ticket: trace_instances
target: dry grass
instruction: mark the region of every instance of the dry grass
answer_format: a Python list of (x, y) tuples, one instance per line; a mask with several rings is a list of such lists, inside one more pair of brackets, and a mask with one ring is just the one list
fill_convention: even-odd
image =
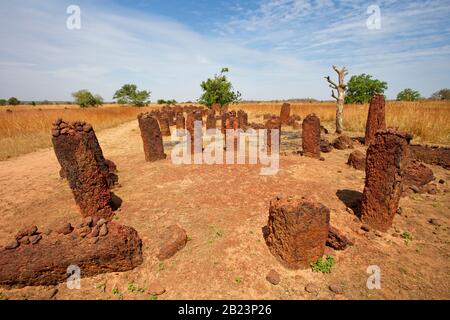
[(43, 106), (35, 107), (25, 106), (7, 107), (14, 112), (6, 112), (7, 108), (4, 107), (0, 108), (0, 160), (4, 160), (13, 157), (51, 146), (51, 134), (52, 122), (59, 117), (69, 121), (82, 120), (86, 121), (92, 124), (96, 130), (117, 126), (122, 123), (136, 119), (138, 113), (148, 110), (153, 107), (142, 108), (114, 106), (110, 106), (106, 105), (100, 108), (94, 108), (82, 109), (76, 106), (62, 105), (57, 106)]
[[(155, 105), (144, 108), (137, 108), (126, 106), (107, 105), (97, 108), (82, 109), (73, 105), (37, 106), (36, 107), (26, 106), (9, 107), (14, 112), (6, 112), (6, 107), (0, 107), (0, 161), (13, 157), (51, 146), (51, 131), (52, 123), (56, 118), (61, 117), (68, 121), (83, 120), (92, 124), (96, 130), (113, 127), (125, 122), (136, 119), (137, 114), (159, 106)], [(386, 110), (387, 126), (397, 127), (414, 134), (414, 142), (421, 142), (450, 145), (450, 102), (440, 101), (406, 102), (388, 101)], [(334, 123), (335, 117), (335, 104), (331, 102), (315, 102), (311, 103), (291, 103), (292, 112), (299, 115), (303, 118), (313, 112), (320, 117), (322, 122)], [(364, 133), (368, 109), (368, 105), (346, 105), (344, 112), (344, 124), (347, 131)], [(230, 108), (235, 109), (241, 108), (249, 112), (250, 118), (259, 117), (266, 113), (272, 113), (276, 114), (280, 112), (281, 103), (243, 103)]]
[[(450, 101), (431, 101), (409, 102), (388, 101), (386, 104), (386, 118), (387, 126), (392, 127), (397, 127), (414, 135), (414, 142), (419, 143), (450, 144)], [(311, 103), (291, 103), (291, 112), (300, 115), (302, 119), (312, 112), (319, 116), (322, 122), (329, 122), (334, 123), (335, 119), (335, 103), (329, 102), (315, 102)], [(368, 110), (368, 104), (365, 105), (345, 105), (344, 110), (344, 126), (346, 131), (364, 133)], [(280, 114), (281, 104), (260, 103), (244, 104), (234, 105), (231, 109), (237, 109), (241, 108), (249, 112), (251, 118), (261, 116), (266, 113)]]

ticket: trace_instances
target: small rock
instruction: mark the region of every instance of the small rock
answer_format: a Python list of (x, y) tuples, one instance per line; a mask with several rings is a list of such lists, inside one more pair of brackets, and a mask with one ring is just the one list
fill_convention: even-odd
[(270, 283), (274, 285), (278, 285), (280, 282), (281, 281), (280, 276), (276, 271), (272, 269), (267, 275), (266, 278), (266, 280)]
[(331, 284), (329, 287), (330, 291), (331, 291), (336, 294), (342, 294), (344, 293), (344, 289), (343, 286), (336, 284)]
[(402, 211), (402, 207), (398, 207), (397, 212), (397, 214), (402, 215), (403, 209)]
[(439, 184), (444, 184), (445, 182), (445, 180), (441, 179), (439, 180)]
[(30, 243), (30, 241), (29, 236), (26, 236), (22, 238), (19, 240), (20, 245), (21, 244), (22, 244), (26, 245)]
[(93, 237), (89, 239), (89, 243), (94, 244), (96, 244), (98, 242), (99, 238), (97, 237)]
[(369, 226), (365, 225), (362, 225), (361, 228), (363, 231), (369, 232), (370, 230)]
[(29, 240), (32, 245), (37, 244), (42, 238), (42, 237), (39, 233), (38, 235), (34, 235), (29, 237)]
[(316, 284), (312, 283), (308, 283), (305, 287), (305, 291), (309, 293), (319, 293), (320, 289), (320, 287)]
[(90, 217), (86, 217), (83, 221), (83, 223), (85, 226), (89, 226), (90, 227), (91, 226), (93, 222), (93, 218), (89, 216)]
[(382, 233), (377, 230), (374, 232), (375, 236), (380, 237), (384, 236), (382, 234)]
[(430, 220), (429, 218), (429, 223), (436, 226), (441, 226), (441, 224), (440, 220), (435, 218), (431, 218)]
[(70, 223), (63, 223), (65, 224), (61, 224), (56, 230), (57, 233), (65, 235), (70, 234), (73, 230), (73, 228)]
[(98, 220), (97, 225), (98, 226), (100, 227), (101, 226), (107, 222), (104, 218), (102, 218)]
[(31, 226), (20, 230), (16, 235), (15, 238), (16, 240), (20, 240), (22, 237), (27, 236), (31, 236), (35, 234), (38, 230), (37, 226)]
[(10, 250), (14, 249), (20, 246), (20, 243), (16, 240), (15, 240), (11, 242), (5, 246), (5, 249)]
[(88, 124), (83, 126), (83, 131), (87, 133), (91, 131), (92, 130), (92, 126)]
[(107, 224), (102, 224), (99, 231), (99, 236), (102, 237), (107, 235), (108, 233), (108, 231)]
[(91, 228), (89, 226), (86, 226), (82, 227), (78, 229), (77, 230), (78, 235), (82, 238), (84, 238), (91, 233)]
[(151, 283), (148, 288), (148, 294), (153, 295), (161, 295), (165, 293), (166, 291), (164, 287), (157, 281)]
[(98, 226), (94, 226), (96, 227), (92, 228), (92, 231), (90, 235), (91, 237), (95, 237), (94, 238), (99, 236), (99, 228)]
[(177, 253), (180, 250), (184, 248), (187, 242), (187, 235), (185, 230), (178, 225), (172, 225), (166, 229), (164, 233), (161, 238), (161, 242), (159, 248), (159, 252), (157, 257), (160, 261), (165, 260), (171, 257)]
[(409, 187), (411, 188), (410, 189), (415, 193), (419, 193), (420, 191), (420, 190), (417, 186), (413, 185)]

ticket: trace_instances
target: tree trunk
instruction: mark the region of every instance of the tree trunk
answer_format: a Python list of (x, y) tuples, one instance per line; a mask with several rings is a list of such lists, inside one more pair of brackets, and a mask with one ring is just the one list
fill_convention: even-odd
[[(333, 70), (334, 69), (338, 75), (338, 80), (339, 80), (338, 84), (334, 83), (329, 76), (324, 78), (328, 81), (329, 85), (332, 89), (332, 97), (336, 99), (337, 103), (336, 108), (336, 133), (340, 134), (344, 131), (343, 122), (343, 113), (345, 98), (345, 94), (346, 86), (344, 82), (344, 78), (348, 73), (346, 68), (339, 69), (335, 66), (333, 66)], [(334, 90), (338, 91), (337, 92), (338, 96), (336, 96)]]

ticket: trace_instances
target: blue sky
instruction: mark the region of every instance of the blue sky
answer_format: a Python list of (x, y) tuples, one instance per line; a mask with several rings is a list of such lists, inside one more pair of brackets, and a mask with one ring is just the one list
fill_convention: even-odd
[[(107, 0), (92, 1), (78, 0), (18, 0), (3, 2), (0, 8), (0, 97), (16, 96), (23, 100), (71, 100), (71, 92), (85, 88), (101, 95), (107, 100), (111, 100), (115, 90), (125, 83), (136, 83), (140, 88), (152, 91), (152, 101), (161, 98), (183, 101), (197, 99), (201, 93), (200, 82), (220, 71), (221, 67), (230, 67), (229, 77), (245, 99), (276, 99), (303, 98), (330, 99), (330, 90), (323, 76), (336, 76), (330, 67), (334, 64), (347, 67), (351, 75), (367, 73), (388, 83), (387, 97), (394, 98), (399, 91), (408, 87), (418, 90), (426, 97), (439, 89), (450, 86), (450, 0), (411, 1), (305, 0), (253, 0), (249, 1), (195, 0), (149, 0), (145, 1)], [(73, 3), (81, 8), (81, 30), (69, 30), (66, 26), (66, 8)], [(369, 29), (365, 24), (371, 14), (366, 12), (371, 4), (380, 7), (381, 29)]]

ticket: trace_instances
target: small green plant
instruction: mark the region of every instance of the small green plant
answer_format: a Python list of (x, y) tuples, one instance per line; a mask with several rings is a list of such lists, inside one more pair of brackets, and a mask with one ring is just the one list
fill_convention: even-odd
[(242, 283), (242, 278), (241, 277), (237, 277), (235, 280), (236, 283), (238, 284)]
[(120, 292), (118, 288), (113, 288), (112, 291), (113, 294), (116, 295), (120, 294)]
[(160, 262), (158, 266), (158, 271), (164, 271), (165, 270), (165, 266), (164, 262)]
[(130, 292), (134, 292), (132, 293), (138, 292), (143, 293), (145, 290), (144, 289), (137, 286), (136, 286), (133, 282), (128, 284), (128, 291)]
[(222, 237), (224, 233), (222, 229), (219, 227), (215, 225), (211, 225), (210, 227), (212, 228), (213, 233), (212, 237), (208, 240), (208, 243), (212, 243), (216, 240)]
[(317, 261), (310, 264), (312, 268), (313, 273), (314, 272), (331, 273), (331, 271), (335, 263), (334, 258), (330, 256), (327, 256), (324, 262), (321, 256)]
[(192, 241), (192, 237), (191, 236), (187, 236), (187, 241)]
[(410, 234), (410, 233), (406, 231), (401, 234), (401, 239), (402, 237), (405, 241), (405, 244), (409, 245), (409, 242), (413, 240), (412, 234)]
[(158, 296), (156, 295), (149, 295), (149, 300), (158, 300)]

